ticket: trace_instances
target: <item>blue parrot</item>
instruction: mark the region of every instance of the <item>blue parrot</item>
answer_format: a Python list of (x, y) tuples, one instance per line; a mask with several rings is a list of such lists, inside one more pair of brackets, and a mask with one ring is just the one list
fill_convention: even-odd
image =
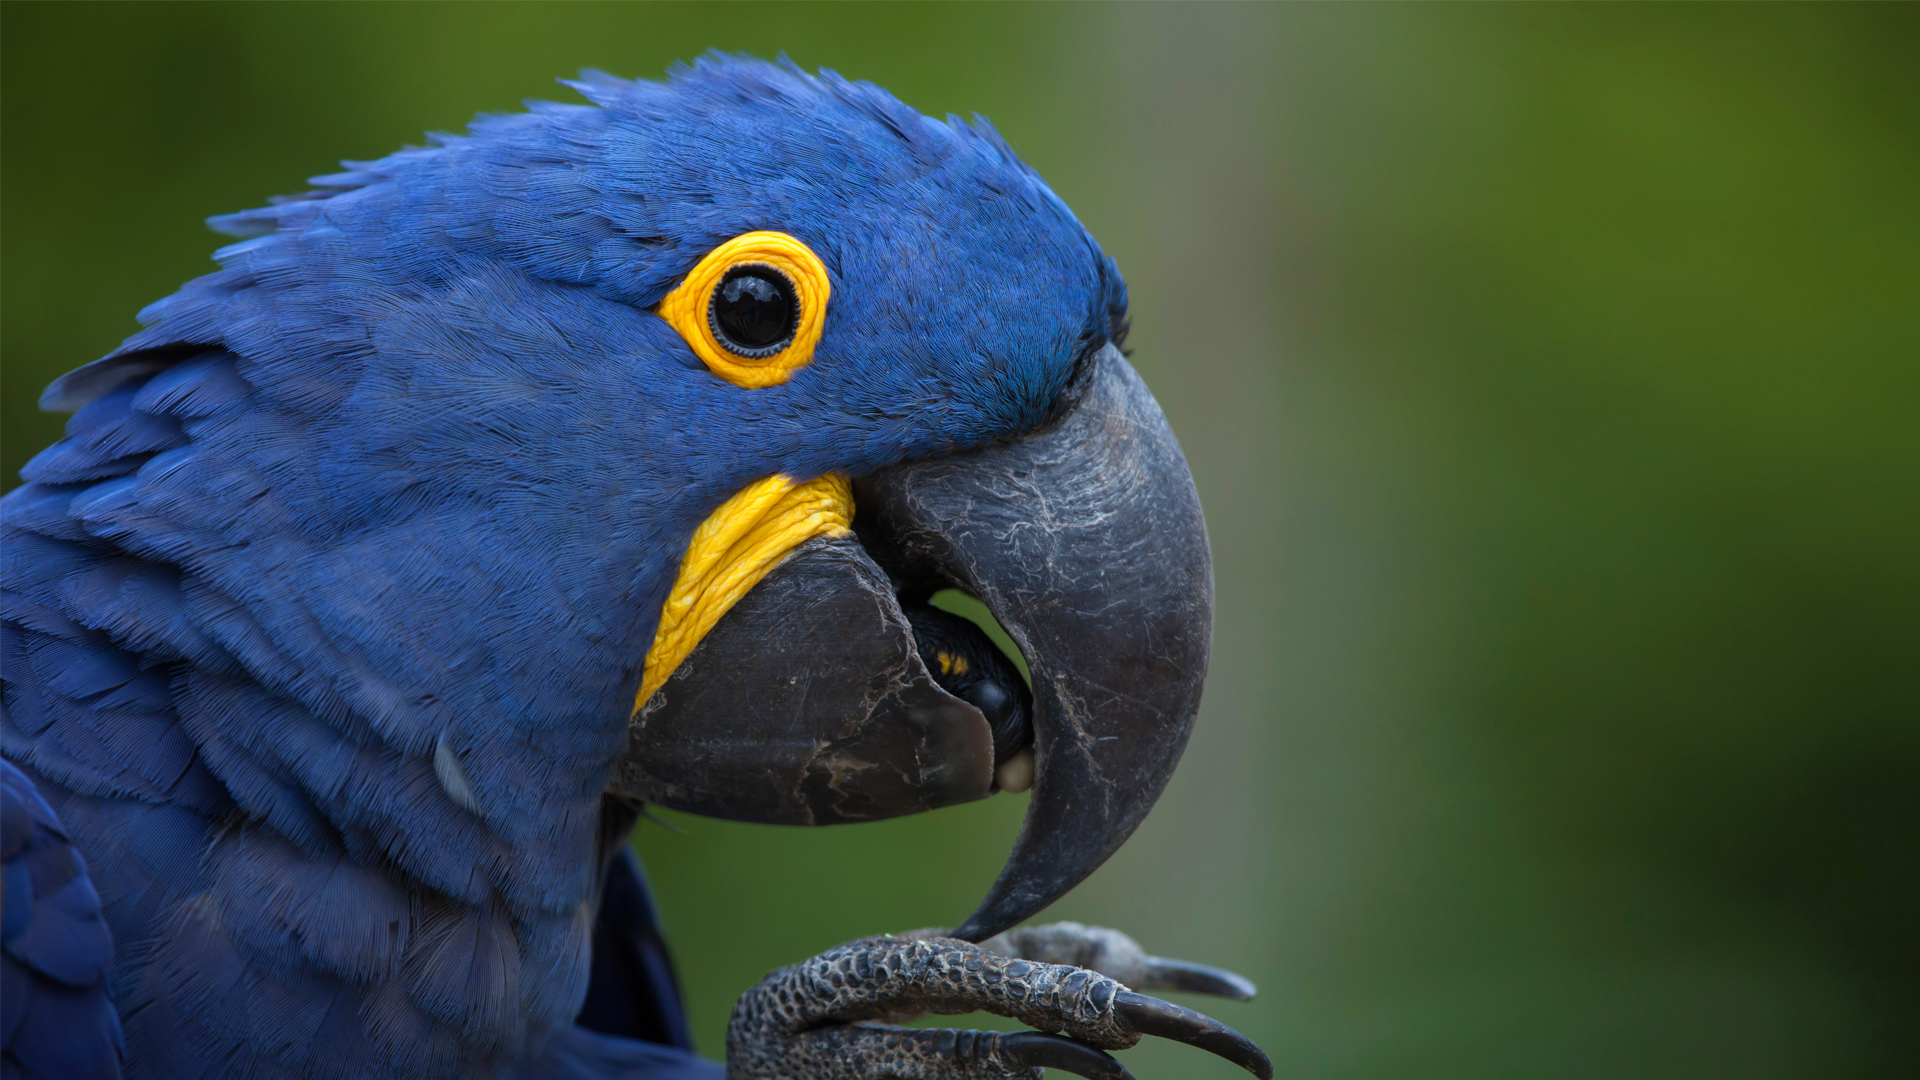
[[(963, 927), (864, 939), (772, 974), (735, 1009), (724, 1076), (763, 1077), (1126, 1075), (1109, 1054), (1149, 1034), (1182, 1039), (1272, 1075), (1258, 1048), (1213, 1020), (1133, 990), (1166, 986), (1249, 997), (1237, 975), (1145, 955), (1124, 934), (1073, 925), (1015, 928), (1081, 880), (1125, 840), (1164, 787), (1190, 731), (1206, 666), (1212, 586), (1198, 499), (1165, 419), (1122, 355), (1128, 300), (1121, 275), (1069, 210), (983, 120), (930, 120), (868, 83), (715, 53), (655, 84), (583, 74), (584, 105), (540, 104), (312, 182), (313, 191), (211, 222), (239, 240), (215, 254), (220, 268), (149, 307), (122, 348), (55, 381), (42, 406), (74, 412), (63, 439), (31, 460), (3, 504), (5, 1077), (720, 1077), (722, 1066), (694, 1056), (672, 969), (628, 835), (646, 802), (746, 821), (829, 825), (930, 809), (1032, 785), (1027, 823), (999, 880)], [(926, 603), (954, 586), (983, 600), (1030, 665), (1032, 688), (977, 628)], [(996, 1034), (888, 1027), (887, 1017), (979, 1009), (1021, 1018), (1036, 1031)]]

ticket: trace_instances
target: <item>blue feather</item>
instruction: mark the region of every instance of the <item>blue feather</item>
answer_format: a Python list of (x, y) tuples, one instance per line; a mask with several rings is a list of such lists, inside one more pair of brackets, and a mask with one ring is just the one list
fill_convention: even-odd
[(123, 1032), (105, 984), (115, 947), (84, 860), (72, 846), (60, 819), (38, 792), (32, 778), (6, 761), (0, 761), (0, 859), (4, 860), (5, 914), (0, 933), (0, 1061), (9, 1076), (108, 1080), (120, 1076)]
[(165, 369), (146, 382), (132, 401), (133, 408), (147, 414), (185, 418), (197, 418), (212, 415), (226, 408), (242, 405), (251, 395), (251, 387), (236, 373), (237, 358), (227, 352), (211, 351)]

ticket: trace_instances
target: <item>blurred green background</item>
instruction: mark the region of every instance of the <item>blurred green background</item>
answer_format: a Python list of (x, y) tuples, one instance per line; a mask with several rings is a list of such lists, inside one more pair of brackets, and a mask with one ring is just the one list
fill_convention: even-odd
[[(4, 456), (7, 476), (60, 430), (33, 402), (48, 379), (115, 346), (140, 307), (211, 267), (201, 219), (303, 188), (303, 179), (532, 97), (571, 98), (551, 80), (586, 65), (646, 78), (711, 46), (774, 53), (882, 83), (925, 112), (987, 113), (1081, 215), (1130, 276), (1137, 357), (1184, 441), (1210, 518), (1220, 595), (1215, 663), (1192, 749), (1160, 808), (1116, 859), (1050, 914), (1124, 927), (1157, 952), (1237, 967), (1263, 986), (1257, 1002), (1208, 1007), (1265, 1044), (1285, 1077), (1902, 1077), (1920, 1075), (1920, 8), (1892, 7), (1446, 7), (54, 5), (8, 3), (3, 10)], [(653, 870), (705, 1050), (718, 1054), (729, 1002), (764, 972), (860, 934), (957, 922), (983, 893), (1009, 846), (1023, 805), (1005, 797), (916, 820), (815, 831), (734, 826), (676, 815), (685, 835), (644, 824), (637, 841)], [(1142, 1079), (1234, 1075), (1196, 1051), (1160, 1045), (1127, 1055)]]

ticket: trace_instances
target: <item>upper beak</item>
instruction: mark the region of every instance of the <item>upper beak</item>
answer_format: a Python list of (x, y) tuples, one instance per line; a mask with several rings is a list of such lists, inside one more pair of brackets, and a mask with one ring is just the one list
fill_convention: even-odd
[(886, 817), (984, 797), (992, 791), (994, 744), (981, 711), (942, 690), (919, 657), (900, 599), (917, 602), (938, 589), (958, 586), (980, 598), (1019, 648), (1031, 669), (1037, 772), (1027, 818), (1008, 862), (982, 904), (954, 935), (979, 942), (1032, 916), (1083, 880), (1129, 837), (1164, 789), (1191, 733), (1207, 664), (1212, 608), (1211, 570), (1203, 519), (1183, 456), (1156, 402), (1120, 353), (1109, 345), (1093, 358), (1074, 403), (1050, 426), (979, 451), (892, 467), (855, 482), (857, 539), (816, 540), (804, 545), (726, 614), (633, 722), (633, 738), (613, 790), (672, 807), (737, 820), (815, 824)]

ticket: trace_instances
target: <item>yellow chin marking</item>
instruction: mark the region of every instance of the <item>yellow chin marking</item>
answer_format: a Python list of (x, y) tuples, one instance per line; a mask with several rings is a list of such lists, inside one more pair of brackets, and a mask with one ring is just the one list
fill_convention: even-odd
[(802, 483), (778, 474), (749, 485), (716, 510), (693, 534), (675, 583), (663, 607), (656, 637), (644, 661), (642, 683), (634, 704), (636, 714), (726, 612), (796, 547), (815, 536), (837, 536), (847, 534), (854, 509), (849, 479), (833, 474)]

